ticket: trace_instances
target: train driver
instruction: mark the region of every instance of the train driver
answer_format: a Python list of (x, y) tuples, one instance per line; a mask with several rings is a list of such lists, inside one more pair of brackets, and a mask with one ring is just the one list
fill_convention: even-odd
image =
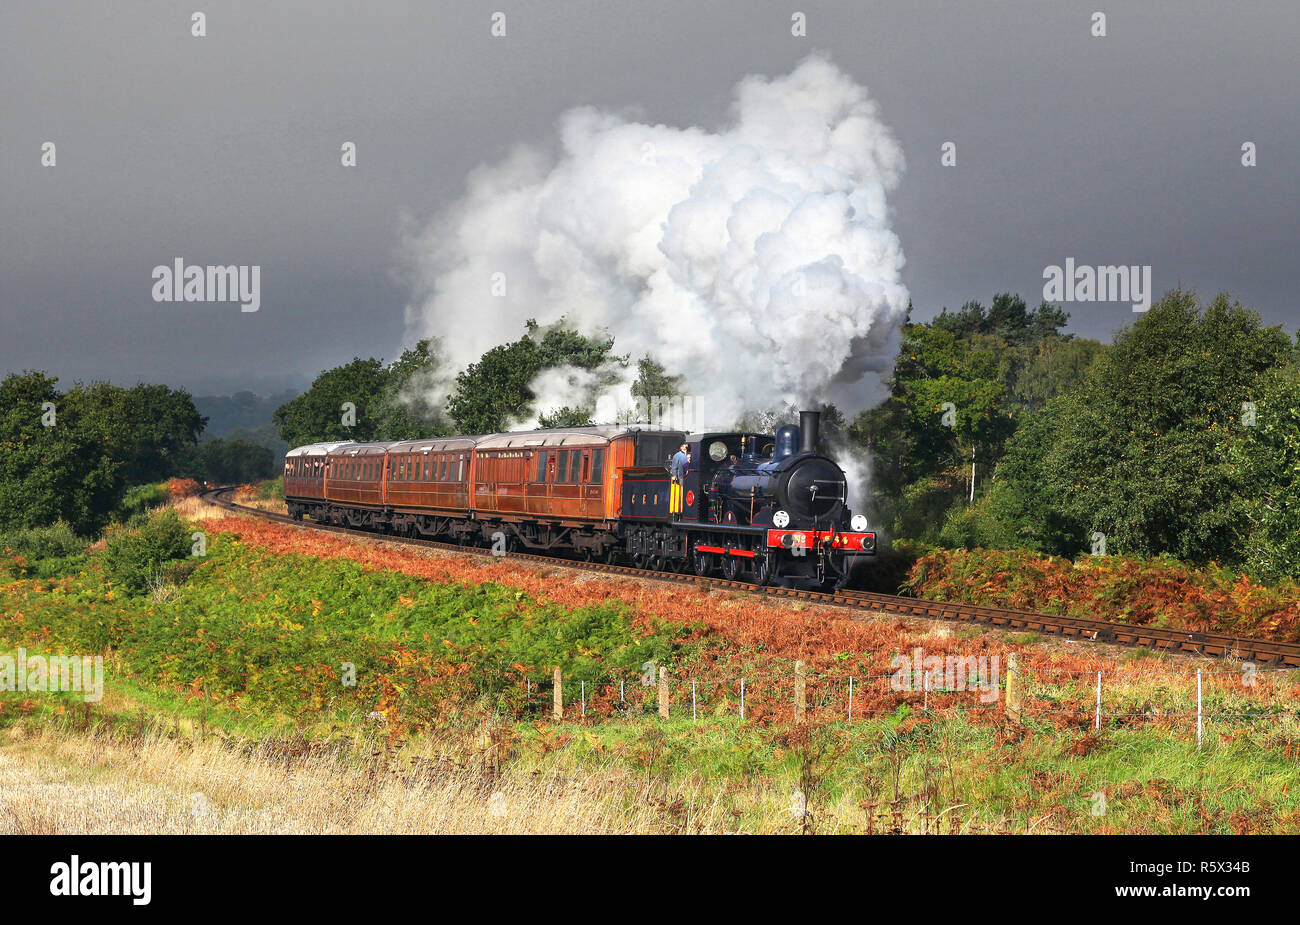
[(680, 446), (678, 452), (672, 457), (670, 473), (671, 477), (669, 508), (670, 516), (675, 519), (681, 515), (683, 509), (682, 500), (682, 483), (687, 473), (690, 459), (688, 451), (688, 445), (684, 441)]
[(689, 463), (688, 444), (683, 442), (680, 446), (678, 452), (672, 457), (671, 466), (671, 475), (672, 479), (680, 483), (685, 477)]

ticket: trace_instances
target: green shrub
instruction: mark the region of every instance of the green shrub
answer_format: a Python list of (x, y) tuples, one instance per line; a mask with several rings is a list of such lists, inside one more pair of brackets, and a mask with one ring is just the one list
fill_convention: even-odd
[(31, 576), (43, 580), (49, 580), (74, 575), (86, 568), (88, 561), (88, 556), (83, 554), (42, 559), (34, 563), (30, 570)]
[(0, 533), (0, 554), (7, 557), (20, 556), (30, 562), (41, 559), (66, 557), (82, 552), (87, 545), (86, 541), (76, 536), (72, 529), (66, 522), (60, 520), (49, 526), (21, 529)]
[(990, 502), (990, 497), (986, 495), (973, 505), (959, 503), (948, 510), (938, 534), (938, 545), (953, 549), (1000, 548), (1009, 549), (1024, 545), (1009, 527)]
[(260, 498), (267, 500), (283, 500), (284, 496), (284, 490), (283, 477), (277, 477), (277, 478), (261, 482), (258, 486), (258, 493)]
[(159, 484), (148, 484), (131, 487), (127, 490), (119, 507), (118, 519), (125, 521), (136, 515), (144, 514), (154, 508), (164, 505), (168, 499), (165, 483)]
[(190, 531), (174, 510), (167, 510), (149, 517), (138, 529), (120, 528), (111, 532), (108, 538), (104, 558), (105, 571), (111, 581), (132, 593), (140, 593), (148, 588), (150, 579), (162, 578), (168, 565), (189, 556), (191, 548)]

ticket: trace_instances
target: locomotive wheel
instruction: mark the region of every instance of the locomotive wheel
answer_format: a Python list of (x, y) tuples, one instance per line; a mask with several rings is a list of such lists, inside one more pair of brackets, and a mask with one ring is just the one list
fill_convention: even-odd
[(713, 555), (711, 553), (703, 552), (697, 550), (693, 555), (692, 559), (695, 575), (703, 577), (710, 575), (714, 569)]
[(741, 564), (738, 557), (727, 555), (723, 555), (721, 561), (722, 576), (727, 580), (732, 581), (738, 580), (741, 569)]
[(758, 553), (753, 560), (752, 570), (754, 583), (761, 586), (769, 584), (772, 579), (772, 567), (770, 555), (765, 553)]
[(606, 548), (602, 558), (603, 562), (607, 565), (614, 565), (618, 562), (620, 551), (617, 546), (611, 545)]
[(644, 553), (634, 553), (631, 559), (632, 566), (638, 569), (643, 569), (647, 568), (648, 558)]

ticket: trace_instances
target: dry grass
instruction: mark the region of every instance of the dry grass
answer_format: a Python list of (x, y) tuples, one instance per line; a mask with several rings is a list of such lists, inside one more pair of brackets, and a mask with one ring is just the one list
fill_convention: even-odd
[(166, 507), (175, 510), (182, 518), (192, 521), (203, 521), (219, 519), (227, 515), (222, 509), (207, 503), (198, 496), (170, 500)]
[(554, 766), (549, 772), (497, 775), (460, 767), (434, 743), (424, 743), (424, 757), (412, 750), (359, 762), (337, 749), (309, 748), (297, 753), (283, 746), (236, 747), (216, 739), (192, 742), (149, 735), (128, 743), (98, 735), (43, 730), (10, 732), (10, 745), (0, 750), (0, 834), (221, 833), (225, 834), (502, 833), (642, 833), (693, 830), (720, 831), (724, 822), (716, 798), (704, 803), (705, 784), (672, 788), (666, 797), (689, 808), (678, 821), (665, 814), (664, 795), (652, 793), (653, 785), (623, 768)]
[[(591, 763), (560, 754), (541, 764), (525, 762), (497, 775), (482, 749), (450, 740), (423, 740), (395, 752), (308, 744), (301, 739), (251, 745), (214, 739), (177, 739), (152, 733), (125, 740), (100, 734), (18, 726), (11, 728), (0, 751), (0, 834), (699, 834), (897, 831), (917, 833), (937, 826), (914, 809), (891, 817), (884, 802), (869, 827), (863, 805), (845, 796), (828, 805), (801, 801), (795, 779), (724, 785), (705, 776), (666, 780), (615, 761)], [(958, 812), (943, 820), (945, 832), (972, 831)]]
[(277, 514), (287, 514), (286, 502), (282, 499), (263, 498), (253, 495), (240, 495), (237, 500), (242, 505)]

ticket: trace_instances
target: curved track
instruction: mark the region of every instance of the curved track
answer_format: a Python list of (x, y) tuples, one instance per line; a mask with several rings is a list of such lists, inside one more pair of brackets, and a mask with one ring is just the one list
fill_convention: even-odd
[[(1190, 632), (1158, 627), (1113, 623), (1105, 621), (850, 590), (825, 592), (756, 585), (746, 582), (668, 572), (655, 572), (629, 567), (511, 551), (510, 558), (565, 567), (725, 589), (733, 589), (780, 598), (804, 600), (835, 607), (976, 624), (1004, 630), (1027, 631), (1158, 650), (1174, 654), (1231, 657), (1272, 667), (1300, 667), (1300, 644), (1205, 632)], [(360, 536), (393, 544), (423, 546), (474, 555), (491, 556), (481, 549), (425, 539), (399, 537), (356, 529), (318, 524), (237, 504), (226, 497), (232, 488), (206, 490), (201, 496), (206, 502), (227, 510), (309, 529)]]

